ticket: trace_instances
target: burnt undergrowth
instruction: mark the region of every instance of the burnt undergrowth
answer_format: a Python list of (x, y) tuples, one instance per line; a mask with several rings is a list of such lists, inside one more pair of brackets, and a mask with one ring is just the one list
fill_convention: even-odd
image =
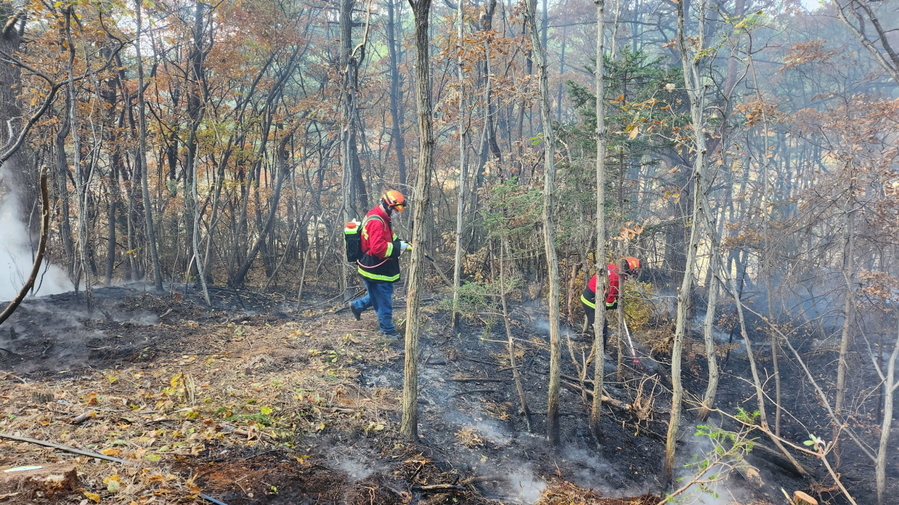
[[(0, 366), (6, 374), (0, 382), (7, 413), (0, 430), (116, 454), (134, 463), (127, 468), (88, 458), (77, 459), (83, 487), (114, 503), (158, 495), (164, 490), (173, 502), (202, 502), (205, 494), (230, 505), (268, 503), (567, 503), (575, 495), (584, 503), (651, 503), (664, 493), (660, 479), (670, 399), (666, 355), (641, 350), (641, 363), (619, 362), (613, 334), (611, 357), (605, 363), (607, 401), (603, 412), (602, 437), (595, 440), (586, 423), (592, 392), (590, 346), (573, 329), (563, 329), (563, 389), (561, 393), (561, 444), (552, 448), (544, 438), (549, 338), (539, 305), (517, 304), (508, 324), (530, 418), (526, 418), (514, 384), (505, 323), (494, 318), (469, 317), (455, 330), (436, 299), (429, 300), (419, 356), (419, 439), (413, 442), (396, 438), (403, 378), (403, 346), (378, 337), (373, 314), (355, 322), (341, 302), (313, 289), (303, 303), (276, 295), (214, 288), (212, 306), (206, 306), (196, 290), (180, 288), (159, 296), (139, 286), (94, 289), (94, 310), (86, 311), (83, 298), (70, 294), (28, 300), (0, 331)], [(736, 472), (715, 492), (697, 492), (708, 503), (783, 503), (782, 491), (807, 490), (826, 503), (843, 504), (814, 458), (799, 458), (814, 474), (799, 477), (757, 432), (758, 446), (746, 459), (756, 473)], [(756, 407), (745, 358), (737, 349), (728, 356), (718, 399), (721, 410), (706, 421), (735, 432), (742, 428), (727, 415)], [(678, 450), (685, 463), (702, 458), (711, 447), (695, 435), (695, 400), (705, 387), (705, 357), (696, 349), (687, 356), (684, 379), (691, 393)], [(818, 414), (819, 427), (798, 421), (821, 409), (806, 387), (790, 386), (783, 397), (786, 410), (804, 414), (784, 417), (782, 436), (802, 442), (810, 430), (826, 428), (827, 420)], [(860, 476), (871, 469), (846, 445), (843, 478), (860, 497), (871, 497), (869, 486)], [(15, 448), (15, 456), (0, 456), (2, 467), (71, 457), (0, 440), (0, 447)], [(105, 491), (104, 479), (134, 472), (127, 495)], [(800, 370), (786, 358), (780, 368), (788, 385), (802, 384)], [(73, 424), (72, 419), (87, 409), (96, 412), (84, 424)], [(642, 349), (653, 348), (641, 335), (633, 335)], [(687, 480), (696, 469), (685, 466), (679, 474)], [(78, 493), (55, 502), (81, 502)], [(174, 479), (144, 477), (154, 471)], [(399, 296), (397, 316), (402, 318), (402, 302)], [(760, 363), (767, 378), (769, 363)]]

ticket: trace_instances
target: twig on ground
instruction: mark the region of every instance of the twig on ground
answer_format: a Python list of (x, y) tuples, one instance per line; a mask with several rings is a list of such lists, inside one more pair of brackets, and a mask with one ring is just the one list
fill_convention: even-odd
[(53, 448), (76, 454), (110, 461), (119, 463), (132, 464), (137, 464), (137, 463), (118, 458), (113, 457), (98, 453), (83, 450), (68, 446), (31, 438), (18, 436), (0, 432), (0, 438), (22, 442), (26, 442)]
[(411, 486), (412, 490), (424, 493), (428, 492), (435, 493), (457, 491), (466, 491), (467, 489), (465, 487), (453, 484), (437, 484), (433, 485), (415, 485)]

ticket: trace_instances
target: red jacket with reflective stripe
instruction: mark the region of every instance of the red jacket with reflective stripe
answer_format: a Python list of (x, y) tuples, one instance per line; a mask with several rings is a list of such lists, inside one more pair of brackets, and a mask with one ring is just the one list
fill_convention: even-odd
[(357, 262), (359, 266), (357, 270), (359, 274), (373, 281), (386, 282), (396, 282), (400, 276), (400, 272), (398, 258), (401, 253), (400, 242), (391, 229), (391, 217), (384, 211), (383, 207), (379, 202), (366, 216), (363, 222), (361, 238), (361, 248), (364, 256)]
[[(605, 292), (605, 302), (607, 305), (616, 303), (618, 299), (620, 290), (620, 285), (619, 266), (616, 264), (607, 264), (609, 285), (607, 290)], [(588, 287), (584, 294), (590, 301), (595, 300), (598, 278), (596, 274), (588, 281)], [(588, 296), (588, 290), (592, 296)]]

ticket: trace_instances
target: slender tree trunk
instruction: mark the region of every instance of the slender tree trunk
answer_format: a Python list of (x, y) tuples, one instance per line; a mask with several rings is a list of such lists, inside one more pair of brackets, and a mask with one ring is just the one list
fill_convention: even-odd
[[(356, 139), (355, 104), (358, 64), (353, 55), (352, 34), (354, 0), (339, 0), (340, 68), (342, 75), (341, 100), (342, 104), (340, 122), (341, 130), (340, 137), (341, 143), (340, 156), (342, 168), (343, 220), (347, 222), (356, 217), (364, 215), (368, 203), (364, 185), (357, 182), (361, 180), (361, 168), (358, 162)], [(351, 299), (352, 295), (346, 268), (341, 268), (339, 282), (341, 291), (345, 300)]]
[(93, 304), (91, 271), (88, 258), (88, 222), (90, 218), (88, 211), (88, 188), (89, 176), (84, 173), (81, 158), (81, 142), (78, 127), (74, 80), (75, 45), (71, 30), (71, 19), (74, 14), (72, 6), (64, 10), (66, 40), (68, 45), (67, 92), (72, 99), (68, 101), (69, 107), (68, 117), (73, 141), (73, 163), (75, 171), (74, 175), (76, 195), (78, 199), (78, 212), (77, 219), (78, 235), (77, 239), (80, 263), (80, 269), (84, 279), (84, 286), (87, 306), (91, 309)]
[[(706, 145), (704, 129), (705, 90), (700, 72), (700, 59), (689, 54), (686, 43), (685, 22), (686, 13), (683, 1), (677, 4), (677, 45), (680, 53), (686, 88), (689, 97), (692, 127), (692, 139), (694, 143), (695, 153), (693, 172), (693, 200), (689, 240), (687, 247), (685, 271), (677, 296), (676, 326), (672, 351), (672, 398), (663, 471), (663, 482), (667, 486), (673, 483), (676, 445), (681, 419), (684, 394), (682, 379), (682, 363), (683, 347), (689, 325), (688, 316), (697, 254), (700, 237), (702, 211), (701, 204), (704, 196), (705, 176)], [(699, 20), (697, 46), (701, 52), (704, 48), (704, 40), (706, 0), (699, 0), (698, 16)]]
[(559, 395), (561, 384), (561, 349), (559, 319), (560, 314), (558, 261), (555, 246), (555, 226), (552, 219), (555, 202), (555, 153), (554, 148), (555, 138), (552, 125), (548, 84), (546, 55), (540, 41), (536, 18), (536, 0), (527, 0), (525, 16), (537, 72), (544, 150), (544, 186), (543, 223), (545, 248), (548, 276), (548, 308), (550, 339), (550, 372), (548, 388), (546, 435), (551, 444), (556, 446), (560, 443), (559, 414)]
[(70, 97), (66, 92), (65, 115), (60, 122), (55, 138), (56, 174), (58, 196), (59, 200), (60, 228), (59, 232), (66, 258), (67, 271), (70, 279), (75, 279), (76, 254), (71, 227), (70, 202), (68, 183), (69, 170), (66, 152), (66, 144), (65, 140), (70, 130), (71, 123), (68, 118), (69, 111), (71, 107), (69, 103)]
[[(565, 25), (562, 30), (560, 53), (560, 75), (564, 76), (566, 69), (566, 59), (567, 39), (568, 25)], [(560, 78), (556, 93), (556, 121), (560, 123), (562, 122), (563, 86), (563, 80)], [(568, 1), (566, 0), (565, 7), (568, 7)]]
[(194, 264), (197, 270), (198, 276), (198, 280), (201, 286), (204, 299), (207, 305), (211, 305), (211, 302), (207, 286), (203, 262), (201, 258), (199, 239), (201, 215), (197, 212), (198, 190), (197, 186), (198, 172), (197, 167), (198, 161), (195, 156), (193, 165), (187, 168), (192, 172), (191, 176), (190, 199), (194, 207), (191, 224), (192, 228), (191, 232), (192, 248), (192, 259), (188, 267), (187, 272), (191, 271), (190, 264)]
[[(720, 378), (716, 349), (716, 344), (713, 332), (719, 291), (719, 274), (721, 267), (720, 241), (715, 233), (710, 233), (711, 240), (712, 254), (708, 272), (708, 296), (705, 319), (703, 326), (703, 333), (708, 371), (708, 381), (699, 412), (697, 418), (701, 421), (705, 421), (708, 417), (715, 404), (715, 399)], [(707, 224), (711, 232), (711, 218)], [(706, 202), (705, 209), (709, 208), (708, 202)]]
[[(606, 182), (605, 167), (606, 140), (605, 111), (604, 51), (605, 31), (605, 0), (595, 0), (597, 29), (595, 82), (596, 104), (596, 117), (597, 125), (595, 135), (596, 147), (596, 249), (594, 270), (597, 275), (606, 275), (607, 269), (605, 262), (606, 252), (605, 240), (606, 232), (605, 205), (605, 186)], [(604, 303), (598, 281), (594, 325), (594, 388), (590, 414), (590, 430), (599, 442), (601, 434), (601, 426), (600, 422), (604, 381), (604, 362), (605, 348), (602, 335), (606, 316)]]
[(139, 141), (138, 153), (136, 157), (140, 173), (143, 207), (146, 224), (147, 244), (149, 250), (154, 276), (154, 287), (157, 292), (162, 292), (163, 288), (161, 271), (157, 247), (155, 228), (152, 211), (149, 188), (147, 158), (146, 154), (147, 146), (147, 139), (146, 106), (144, 95), (144, 74), (141, 49), (142, 27), (142, 0), (135, 0), (136, 24), (135, 46), (137, 65), (138, 89), (138, 107), (139, 127), (138, 131)]
[(682, 380), (682, 367), (683, 345), (687, 334), (689, 305), (691, 301), (691, 296), (693, 276), (699, 239), (699, 202), (701, 173), (694, 173), (694, 200), (687, 255), (686, 270), (677, 296), (676, 323), (675, 333), (672, 348), (671, 370), (672, 378), (672, 399), (669, 424), (667, 433), (664, 466), (664, 481), (668, 486), (674, 481), (675, 452), (682, 411), (681, 409), (684, 396), (684, 392)]
[[(896, 368), (899, 357), (899, 328), (897, 328), (897, 337), (894, 343), (894, 347), (887, 364), (887, 368), (885, 380), (882, 386), (883, 394), (883, 418), (881, 423), (880, 436), (875, 464), (875, 473), (878, 505), (885, 505), (887, 456), (893, 453), (888, 445), (892, 429), (895, 393), (899, 385), (896, 381)], [(899, 316), (899, 310), (896, 315)]]
[(341, 49), (340, 56), (341, 71), (343, 75), (341, 120), (342, 160), (344, 171), (345, 200), (347, 207), (344, 218), (348, 221), (351, 217), (363, 214), (368, 206), (368, 196), (362, 178), (358, 156), (356, 112), (356, 98), (359, 62), (353, 50), (352, 31), (352, 17), (355, 0), (340, 0), (339, 24)]
[(460, 173), (458, 186), (454, 264), (452, 315), (452, 326), (458, 330), (460, 319), (459, 307), (460, 301), (460, 292), (462, 268), (461, 264), (463, 231), (464, 231), (467, 169), (467, 134), (465, 109), (464, 90), (465, 83), (464, 60), (462, 55), (464, 31), (463, 0), (458, 0), (457, 7), (457, 42), (459, 55), (457, 59), (458, 70), (458, 121), (457, 131), (459, 138)]
[[(773, 275), (780, 269), (776, 267), (775, 250), (775, 238), (772, 233), (771, 226), (772, 215), (770, 210), (772, 195), (770, 182), (773, 176), (770, 165), (770, 132), (767, 112), (763, 106), (761, 111), (763, 152), (759, 159), (761, 167), (762, 188), (761, 199), (763, 236), (765, 241), (765, 246), (761, 254), (762, 271), (767, 293), (767, 317), (772, 320), (775, 316), (774, 311)], [(771, 363), (775, 389), (774, 404), (775, 408), (774, 417), (774, 432), (779, 437), (782, 414), (782, 387), (779, 363), (780, 349), (780, 344), (776, 333), (771, 332), (769, 336), (769, 343), (771, 354)], [(760, 103), (764, 102), (758, 85), (759, 81), (755, 69), (754, 60), (750, 57), (749, 64), (751, 73), (756, 84), (756, 96)], [(743, 2), (737, 2), (737, 15), (742, 15), (743, 9)], [(734, 72), (729, 65), (728, 78)]]
[[(835, 387), (836, 391), (834, 405), (836, 415), (838, 419), (846, 418), (845, 406), (847, 393), (847, 378), (849, 371), (847, 358), (850, 352), (852, 336), (851, 328), (854, 320), (854, 312), (853, 273), (855, 269), (854, 258), (854, 231), (853, 208), (847, 208), (846, 215), (846, 230), (844, 238), (843, 257), (843, 276), (845, 283), (845, 288), (843, 304), (843, 322), (841, 331), (840, 352), (838, 357), (836, 382)], [(840, 453), (841, 449), (839, 441), (843, 426), (835, 424), (832, 431), (833, 451), (835, 458), (834, 467), (839, 468), (841, 461)], [(854, 183), (850, 181), (848, 194), (853, 195)], [(852, 205), (851, 199), (846, 203), (847, 207)]]
[(507, 305), (506, 294), (506, 290), (504, 281), (505, 275), (505, 259), (508, 248), (507, 241), (503, 238), (500, 245), (500, 295), (503, 314), (504, 324), (507, 336), (510, 365), (513, 374), (513, 378), (520, 402), (522, 411), (528, 431), (533, 432), (532, 425), (531, 414), (515, 358), (515, 345), (514, 340), (509, 322), (511, 321)]
[[(419, 160), (413, 204), (413, 219), (412, 244), (424, 244), (429, 218), (431, 170), (433, 162), (435, 140), (433, 131), (429, 65), (429, 17), (431, 0), (410, 0), (415, 26), (415, 72), (419, 135)], [(407, 296), (403, 401), (400, 434), (409, 441), (418, 439), (417, 409), (418, 393), (418, 343), (421, 321), (421, 295), (423, 272), (425, 268), (423, 247), (413, 247), (412, 253)]]
[(204, 68), (205, 55), (208, 50), (204, 41), (206, 34), (204, 9), (208, 8), (201, 2), (196, 2), (193, 15), (193, 32), (187, 61), (189, 66), (185, 74), (187, 93), (186, 101), (189, 123), (185, 147), (184, 174), (185, 178), (183, 190), (184, 208), (183, 218), (186, 237), (183, 243), (179, 240), (176, 244), (177, 251), (184, 251), (185, 283), (192, 274), (195, 267), (199, 272), (200, 266), (194, 256), (195, 243), (194, 233), (198, 228), (197, 224), (198, 203), (194, 191), (199, 148), (197, 134), (205, 115)]
[(117, 243), (117, 210), (119, 209), (121, 197), (118, 185), (118, 174), (121, 168), (121, 155), (117, 150), (111, 157), (110, 170), (108, 179), (109, 189), (109, 199), (107, 213), (107, 256), (105, 278), (105, 285), (109, 287), (112, 283), (114, 274)]
[(403, 121), (403, 88), (398, 63), (399, 57), (397, 48), (398, 44), (396, 16), (396, 7), (402, 3), (392, 0), (388, 0), (387, 5), (388, 12), (387, 33), (388, 55), (390, 63), (390, 110), (392, 122), (391, 129), (391, 138), (396, 153), (399, 182), (401, 187), (406, 187), (407, 173), (405, 155), (405, 145), (402, 131)]

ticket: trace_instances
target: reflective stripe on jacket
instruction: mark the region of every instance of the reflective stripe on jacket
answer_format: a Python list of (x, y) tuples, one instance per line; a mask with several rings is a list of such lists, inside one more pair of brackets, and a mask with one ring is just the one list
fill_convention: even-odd
[(594, 299), (588, 298), (588, 294), (589, 290), (585, 290), (585, 291), (580, 298), (583, 304), (590, 308), (595, 310), (596, 306), (595, 301), (595, 293), (592, 293)]

